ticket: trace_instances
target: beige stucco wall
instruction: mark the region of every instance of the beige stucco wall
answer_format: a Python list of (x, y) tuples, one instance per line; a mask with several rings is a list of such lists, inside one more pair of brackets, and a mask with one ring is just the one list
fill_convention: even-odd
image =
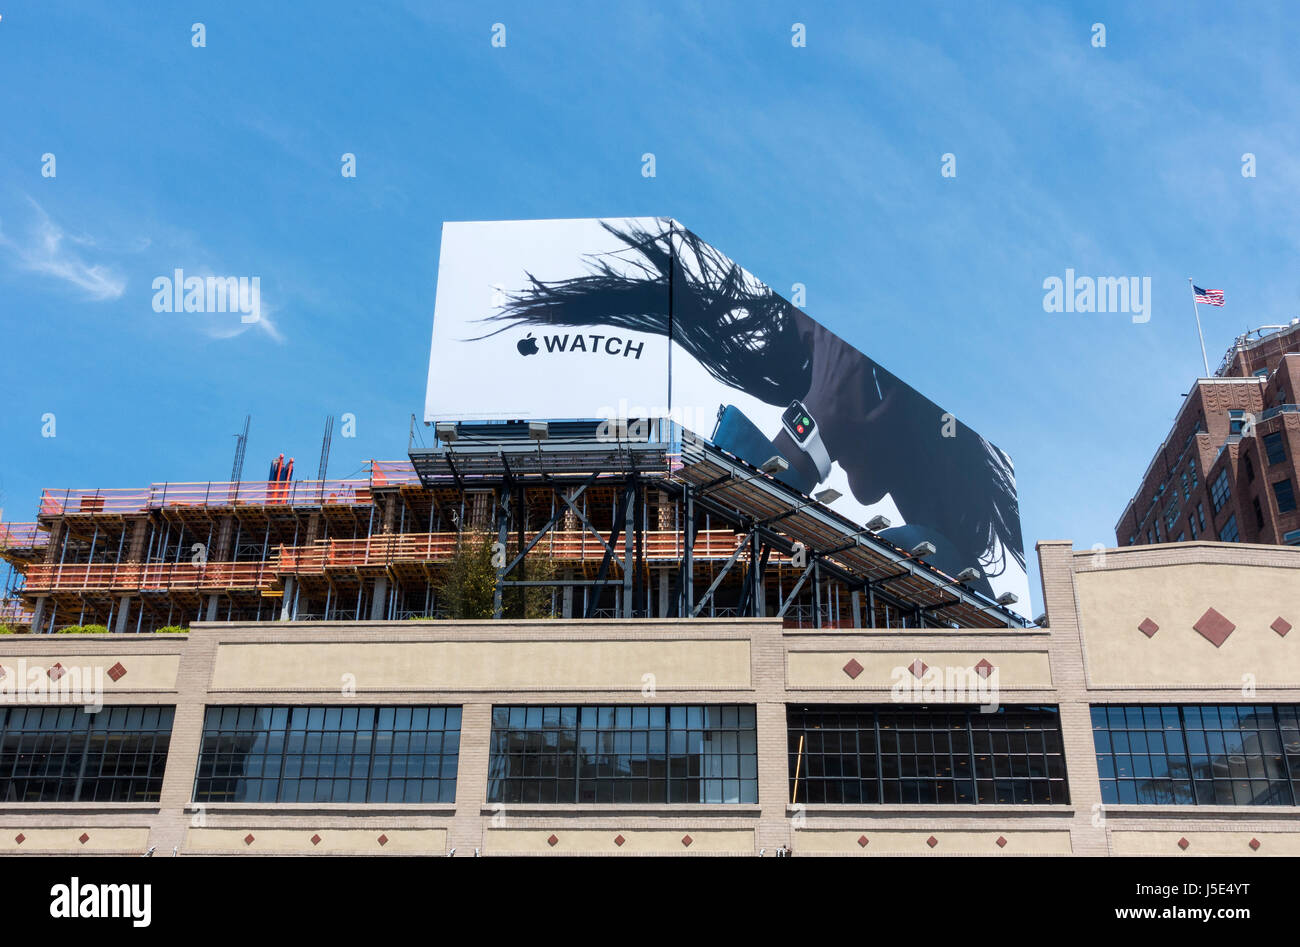
[[(941, 680), (951, 680), (960, 683), (973, 683), (968, 673), (983, 660), (988, 660), (996, 670), (996, 682), (992, 677), (981, 679), (1004, 689), (1046, 689), (1051, 687), (1051, 671), (1046, 649), (1039, 651), (950, 650), (920, 649), (913, 651), (832, 650), (797, 650), (797, 645), (787, 656), (788, 687), (792, 689), (830, 689), (888, 691), (901, 681), (909, 689), (934, 687)], [(918, 658), (929, 669), (918, 680), (909, 669)], [(864, 669), (855, 679), (843, 669), (851, 661), (855, 661)], [(879, 700), (886, 695), (876, 694), (869, 699)]]
[[(1110, 833), (1112, 852), (1117, 855), (1206, 856), (1300, 856), (1300, 833), (1292, 832), (1207, 831), (1162, 831), (1118, 830)], [(1260, 843), (1259, 849), (1252, 849), (1249, 843), (1256, 838)], [(1189, 844), (1184, 850), (1178, 843), (1184, 837)]]
[[(753, 829), (692, 829), (688, 827), (667, 829), (642, 828), (633, 830), (561, 828), (548, 831), (544, 829), (489, 829), (484, 836), (484, 852), (491, 854), (725, 854), (750, 854), (755, 852)], [(615, 840), (620, 837), (624, 839), (622, 846)], [(553, 836), (557, 840), (553, 845), (549, 841)], [(683, 843), (688, 836), (690, 845)]]
[[(1300, 569), (1207, 563), (1192, 563), (1078, 572), (1075, 577), (1089, 686), (1096, 687), (1217, 687), (1239, 689), (1248, 682), (1260, 687), (1300, 687), (1300, 630), (1281, 636), (1269, 627), (1280, 616), (1300, 628)], [(1219, 648), (1192, 627), (1211, 606), (1237, 626)], [(1150, 639), (1137, 628), (1149, 617), (1160, 628)]]
[(245, 644), (225, 642), (218, 649), (212, 680), (212, 690), (253, 690), (338, 691), (350, 681), (359, 693), (388, 690), (563, 690), (598, 689), (639, 693), (650, 682), (656, 690), (742, 688), (750, 687), (749, 641), (694, 639), (650, 641), (622, 640), (582, 641), (433, 641), (354, 644), (301, 643)]
[[(873, 828), (867, 823), (859, 830), (804, 830), (797, 833), (796, 850), (802, 852), (847, 855), (853, 854), (876, 855), (889, 854), (922, 855), (1069, 855), (1072, 850), (1069, 830), (1014, 830), (998, 831), (906, 830)], [(997, 844), (999, 837), (1006, 840), (1004, 847)], [(928, 842), (932, 837), (936, 840), (932, 847)], [(864, 837), (867, 845), (860, 844)]]
[[(446, 830), (441, 828), (421, 829), (409, 828), (405, 829), (279, 828), (253, 822), (243, 828), (189, 828), (183, 850), (187, 852), (213, 854), (221, 853), (312, 854), (444, 854), (446, 849)], [(319, 835), (320, 841), (314, 844), (310, 839)], [(250, 835), (254, 836), (251, 843), (244, 840)]]
[[(109, 854), (120, 853), (141, 854), (147, 849), (150, 830), (148, 826), (128, 827), (112, 827), (96, 825), (77, 825), (65, 827), (0, 827), (0, 854), (14, 855), (44, 853), (73, 854)], [(83, 834), (89, 837), (84, 843), (79, 840)], [(21, 834), (22, 842), (17, 841)]]
[[(106, 694), (152, 691), (175, 691), (180, 657), (176, 654), (132, 653), (128, 648), (107, 653), (89, 653), (82, 651), (70, 651), (39, 655), (21, 656), (0, 655), (0, 692), (12, 690), (14, 680), (29, 680), (33, 669), (39, 670), (41, 678), (49, 687), (70, 686), (75, 679), (84, 682), (83, 686), (97, 686)], [(57, 681), (52, 681), (47, 672), (57, 664), (67, 673)], [(120, 663), (126, 672), (114, 681), (108, 672)]]

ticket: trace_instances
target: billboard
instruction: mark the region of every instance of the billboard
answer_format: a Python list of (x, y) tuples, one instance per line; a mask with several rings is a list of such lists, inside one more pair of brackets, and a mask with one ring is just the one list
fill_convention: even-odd
[(952, 575), (971, 566), (981, 573), (972, 587), (994, 596), (1013, 591), (1028, 608), (1028, 587), (1013, 465), (1008, 455), (809, 316), (711, 245), (668, 217), (444, 223), (425, 410), (425, 420), (544, 419), (669, 417), (755, 465), (779, 452), (791, 465), (780, 478), (806, 494), (832, 487), (842, 495), (830, 506), (859, 523), (881, 513), (893, 524), (881, 534), (905, 549), (927, 540), (938, 550), (926, 560)]

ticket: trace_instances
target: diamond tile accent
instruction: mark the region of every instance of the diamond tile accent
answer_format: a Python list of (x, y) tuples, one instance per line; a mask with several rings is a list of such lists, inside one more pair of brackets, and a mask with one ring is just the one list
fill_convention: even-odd
[(381, 834), (377, 840), (379, 845), (383, 846), (387, 844), (389, 840), (388, 836), (385, 834)]
[(626, 841), (625, 837), (621, 833), (614, 838), (615, 844), (621, 847)]
[(929, 847), (934, 848), (938, 843), (938, 839), (933, 835), (928, 838), (926, 843)]
[(857, 841), (860, 847), (866, 847), (869, 843), (869, 839), (865, 835), (861, 835)]
[(996, 839), (996, 843), (999, 848), (1004, 848), (1007, 844), (1007, 840), (1004, 836), (1000, 836)]
[(317, 845), (322, 841), (322, 837), (317, 833), (312, 836), (310, 840), (314, 846)]
[(553, 847), (557, 844), (559, 840), (556, 835), (552, 834), (547, 840), (548, 844)]
[(49, 669), (47, 673), (51, 680), (57, 681), (66, 674), (66, 670), (62, 667), (61, 663), (57, 663)]
[(85, 843), (89, 841), (90, 837), (88, 834), (83, 832), (79, 838), (79, 842), (84, 845)]
[(112, 681), (116, 682), (122, 678), (127, 672), (125, 667), (118, 661), (114, 666), (110, 668), (107, 672)]
[(1179, 839), (1178, 844), (1179, 849), (1186, 850), (1190, 846), (1190, 842), (1184, 837)]
[(1287, 633), (1294, 627), (1280, 615), (1270, 626), (1271, 630), (1275, 631), (1280, 636), (1285, 637)]
[(688, 833), (682, 839), (682, 844), (687, 847), (691, 845), (694, 840)]
[(250, 845), (255, 841), (255, 837), (251, 832), (244, 837), (244, 841), (246, 845)]
[(919, 658), (912, 663), (909, 668), (915, 677), (922, 678), (929, 669), (927, 665)]
[(1159, 625), (1148, 617), (1143, 620), (1138, 626), (1138, 630), (1150, 639), (1159, 629)]
[(1193, 626), (1196, 631), (1217, 647), (1221, 646), (1228, 637), (1235, 629), (1235, 625), (1221, 614), (1211, 607), (1197, 621)]
[(1262, 843), (1256, 838), (1253, 837), (1248, 844), (1251, 849), (1256, 851), (1260, 848)]
[(855, 659), (850, 659), (848, 663), (844, 665), (843, 670), (851, 679), (855, 679), (861, 674), (864, 669), (862, 665)]
[(986, 659), (982, 659), (973, 668), (981, 678), (986, 678), (995, 670), (995, 666)]
[(23, 833), (19, 833), (15, 838), (16, 844), (20, 845), (26, 840), (26, 836)]

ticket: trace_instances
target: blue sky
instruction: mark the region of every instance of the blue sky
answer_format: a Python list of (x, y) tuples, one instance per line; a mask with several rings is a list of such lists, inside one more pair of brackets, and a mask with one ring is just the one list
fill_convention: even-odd
[[(89, 4), (17, 1), (0, 5), (0, 326), (7, 383), (0, 407), (0, 502), (7, 520), (31, 520), (41, 487), (128, 486), (226, 478), (243, 415), (253, 414), (246, 472), (257, 476), (282, 449), (313, 477), (325, 415), (355, 414), (356, 438), (335, 436), (331, 475), (355, 473), (370, 458), (403, 458), (410, 413), (421, 413), (442, 220), (672, 215), (783, 293), (805, 283), (807, 311), (1012, 454), (1017, 464), (1025, 538), (1113, 544), (1113, 527), (1201, 365), (1186, 278), (1227, 291), (1227, 307), (1203, 311), (1211, 368), (1238, 331), (1299, 314), (1300, 82), (1294, 60), (1300, 29), (1287, 4), (1015, 4), (639, 3), (312, 3)], [(153, 312), (151, 281), (174, 270), (261, 277), (264, 320), (249, 327), (228, 316)], [(1145, 325), (1124, 314), (1044, 313), (1042, 281), (1070, 267), (1081, 275), (1150, 276), (1153, 314)], [(340, 176), (342, 153), (357, 155), (357, 178)], [(956, 155), (957, 177), (940, 176), (942, 154)], [(805, 24), (807, 47), (791, 46), (791, 24)], [(206, 25), (206, 48), (191, 46), (192, 23)], [(1094, 22), (1106, 24), (1106, 48), (1090, 45)], [(641, 176), (643, 153), (655, 153), (657, 177)], [(506, 48), (491, 46), (493, 23), (506, 25)], [(43, 414), (56, 415), (57, 437), (42, 438)], [(1257, 177), (1241, 176), (1245, 152), (1256, 155)], [(55, 154), (57, 176), (41, 176), (43, 154)], [(1032, 553), (1035, 613), (1042, 602)]]

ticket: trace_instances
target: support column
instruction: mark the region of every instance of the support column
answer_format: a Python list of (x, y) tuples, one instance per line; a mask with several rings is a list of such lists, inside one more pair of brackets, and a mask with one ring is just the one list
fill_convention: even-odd
[[(632, 618), (634, 601), (633, 590), (633, 581), (636, 564), (633, 560), (635, 520), (635, 494), (627, 497), (623, 535), (624, 547), (623, 567), (624, 571), (623, 580), (623, 618)], [(636, 490), (636, 486), (630, 486), (629, 490)]]
[(46, 596), (38, 596), (35, 602), (32, 623), (32, 634), (40, 634), (45, 612)]
[(291, 618), (296, 587), (296, 582), (294, 576), (290, 576), (285, 578), (280, 621), (287, 621)]
[(851, 605), (853, 628), (862, 628), (860, 593), (859, 589), (853, 589), (851, 593)]
[(122, 634), (126, 633), (127, 619), (129, 615), (131, 596), (125, 594), (121, 596), (115, 624), (113, 631), (118, 634)]
[(219, 599), (218, 595), (214, 594), (209, 597), (205, 619), (207, 621), (217, 621), (217, 612)]
[(386, 576), (379, 576), (375, 581), (374, 593), (371, 608), (370, 620), (375, 621), (383, 620), (386, 616), (388, 600), (388, 580)]
[(511, 806), (500, 804), (492, 806), (491, 815), (485, 815), (483, 809), (487, 806), (488, 778), (491, 742), (491, 702), (467, 703), (462, 706), (462, 712), (455, 815), (448, 824), (447, 855), (455, 848), (457, 857), (473, 857), (475, 848), (483, 850), (485, 832), (491, 828), (507, 828), (528, 824), (525, 816), (514, 817)]
[[(573, 618), (573, 600), (574, 586), (565, 584), (562, 590), (562, 617), (567, 619)], [(563, 575), (566, 580), (573, 578), (573, 569), (565, 569)]]
[(666, 569), (658, 569), (658, 604), (656, 617), (661, 618), (666, 618), (669, 613), (669, 578), (670, 570)]

